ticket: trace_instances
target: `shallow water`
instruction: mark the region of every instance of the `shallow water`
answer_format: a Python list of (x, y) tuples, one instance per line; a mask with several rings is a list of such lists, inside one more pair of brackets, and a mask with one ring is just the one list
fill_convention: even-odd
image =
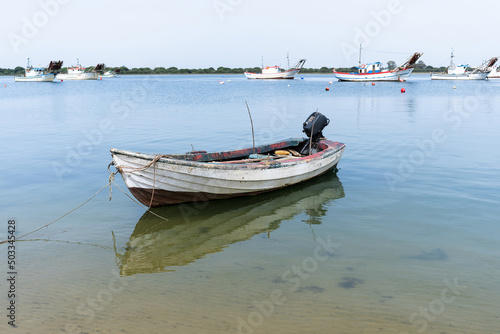
[[(245, 102), (250, 105), (257, 144), (301, 135), (302, 122), (317, 109), (332, 120), (324, 132), (329, 139), (346, 143), (346, 150), (339, 165), (340, 171), (288, 189), (253, 197), (159, 208), (155, 212), (169, 219), (168, 223), (150, 214), (114, 187), (111, 202), (106, 188), (89, 203), (59, 221), (17, 243), (17, 288), (16, 332), (7, 325), (7, 284), (0, 285), (3, 311), (0, 332), (39, 333), (321, 333), (499, 333), (500, 226), (499, 112), (500, 81), (432, 82), (427, 75), (413, 75), (407, 83), (327, 83), (334, 78), (326, 75), (304, 75), (292, 81), (251, 81), (239, 76), (205, 76), (125, 76), (90, 82), (14, 83), (12, 77), (0, 77), (0, 136), (2, 143), (1, 185), (2, 241), (7, 235), (7, 219), (16, 219), (18, 236), (41, 227), (81, 204), (107, 184), (111, 147), (148, 153), (183, 153), (192, 149), (212, 151), (252, 146), (251, 129)], [(7, 255), (7, 244), (2, 244), (0, 251)], [(7, 277), (6, 259), (2, 267)], [(126, 187), (117, 176), (118, 186)]]

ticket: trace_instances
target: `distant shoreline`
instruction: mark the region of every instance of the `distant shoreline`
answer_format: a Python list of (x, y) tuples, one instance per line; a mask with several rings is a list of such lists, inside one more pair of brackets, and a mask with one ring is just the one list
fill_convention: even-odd
[[(154, 76), (159, 75), (169, 75), (173, 76), (188, 75), (213, 75), (236, 76), (243, 76), (244, 72), (239, 73), (120, 73), (117, 75), (121, 76), (148, 75)], [(304, 72), (300, 72), (296, 75), (322, 75), (326, 76), (334, 73), (331, 71), (329, 72), (320, 72), (316, 73)], [(426, 74), (442, 72), (442, 70), (437, 69), (434, 71), (427, 71), (423, 72), (423, 71), (416, 72), (416, 71), (412, 72), (412, 75), (422, 74)], [(25, 72), (17, 74), (0, 74), (0, 77), (19, 76)]]

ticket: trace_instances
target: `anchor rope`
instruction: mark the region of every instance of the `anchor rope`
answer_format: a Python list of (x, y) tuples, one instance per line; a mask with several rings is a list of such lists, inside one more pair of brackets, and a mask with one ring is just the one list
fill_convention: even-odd
[[(24, 234), (14, 240), (17, 241), (27, 241), (21, 239), (55, 223), (71, 213), (75, 211), (83, 206), (89, 202), (95, 197), (102, 191), (108, 187), (110, 192), (109, 199), (110, 201), (112, 197), (112, 183), (123, 193), (129, 198), (136, 203), (147, 210), (148, 212), (161, 219), (168, 221), (168, 219), (159, 215), (152, 211), (150, 209), (134, 199), (118, 186), (114, 180), (114, 173), (110, 173), (110, 176), (107, 184), (101, 188), (93, 195), (88, 199), (76, 207), (65, 213), (56, 219), (47, 224), (44, 225), (34, 230)], [(13, 240), (6, 240), (0, 241), (0, 245), (6, 243)]]

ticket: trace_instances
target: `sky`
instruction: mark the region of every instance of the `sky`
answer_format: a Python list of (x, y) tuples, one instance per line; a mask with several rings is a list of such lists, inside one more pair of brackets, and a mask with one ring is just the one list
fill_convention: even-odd
[(436, 67), (449, 65), (452, 47), (456, 56), (455, 63), (477, 66), (489, 58), (500, 55), (500, 45), (496, 43), (500, 3), (489, 0), (463, 1), (457, 0), (421, 1), (395, 0), (354, 0), (346, 1), (306, 0), (192, 0), (188, 1), (156, 0), (122, 0), (118, 1), (74, 0), (32, 0), (10, 1), (3, 0), (0, 6), (2, 15), (0, 22), (0, 68), (25, 67), (28, 56), (34, 65), (46, 65), (52, 60), (64, 60), (64, 66), (75, 65), (77, 57), (83, 66), (94, 66), (98, 63), (104, 63), (108, 66), (201, 68), (216, 67), (260, 67), (263, 59), (266, 66), (279, 65), (287, 68), (287, 52), (292, 65), (302, 58), (308, 59), (304, 67), (348, 67), (358, 65), (359, 44), (362, 44), (362, 63), (392, 60), (401, 65), (413, 52), (423, 52), (422, 62)]

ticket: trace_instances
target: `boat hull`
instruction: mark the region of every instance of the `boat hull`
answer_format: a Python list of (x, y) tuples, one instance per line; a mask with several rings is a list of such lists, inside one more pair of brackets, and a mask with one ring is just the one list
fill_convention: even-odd
[[(155, 155), (142, 154), (112, 149), (111, 151), (113, 160), (131, 193), (144, 205), (154, 207), (185, 202), (195, 202), (243, 196), (253, 195), (278, 189), (305, 181), (320, 175), (336, 167), (345, 148), (345, 144), (323, 140), (318, 144), (322, 150), (318, 153), (303, 157), (291, 157), (278, 160), (280, 161), (265, 160), (255, 163), (242, 162), (232, 163), (191, 161), (169, 158), (160, 158), (153, 164), (144, 170), (140, 168), (155, 160)], [(267, 150), (273, 150), (297, 145), (304, 139), (300, 138), (254, 148), (256, 153), (263, 153)], [(208, 155), (219, 155), (225, 157), (236, 153), (245, 155), (253, 152), (253, 148), (243, 150), (214, 153)], [(134, 169), (140, 169), (133, 172), (127, 172)]]
[(271, 73), (267, 74), (259, 73), (245, 72), (245, 74), (246, 78), (251, 79), (294, 79), (295, 75), (301, 70), (289, 70), (291, 71), (286, 71), (279, 73)]
[(412, 73), (413, 68), (409, 68), (401, 71), (388, 71), (377, 73), (353, 73), (333, 72), (334, 76), (340, 81), (361, 82), (386, 81), (406, 81)]
[(48, 74), (44, 74), (33, 76), (17, 76), (13, 79), (15, 79), (15, 82), (53, 82), (54, 78), (54, 74), (50, 73)]
[(99, 74), (95, 72), (87, 72), (89, 73), (69, 74), (58, 74), (55, 79), (62, 80), (96, 80), (99, 78)]
[(434, 80), (485, 80), (490, 72), (482, 72), (480, 73), (458, 74), (438, 74), (432, 73), (431, 75), (431, 79)]

